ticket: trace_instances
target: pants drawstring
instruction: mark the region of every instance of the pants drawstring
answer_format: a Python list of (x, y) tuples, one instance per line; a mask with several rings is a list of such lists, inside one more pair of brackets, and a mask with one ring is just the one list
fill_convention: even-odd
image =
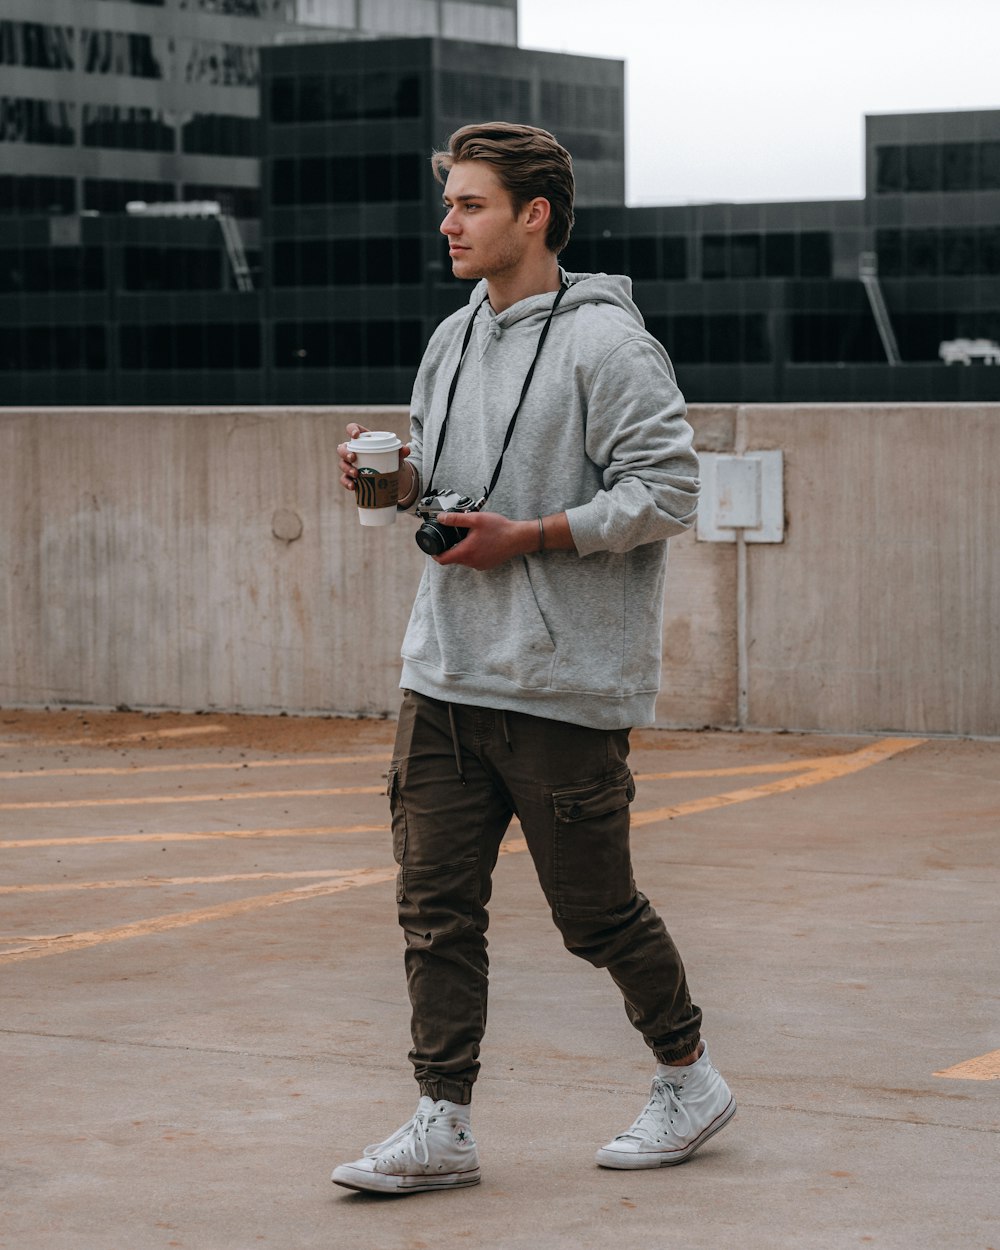
[(463, 785), (467, 784), (462, 765), (461, 756), (461, 751), (453, 705), (448, 703), (448, 713), (454, 753), (457, 771)]
[(505, 741), (509, 751), (513, 751), (513, 748), (507, 720), (506, 711), (501, 708), (501, 722)]

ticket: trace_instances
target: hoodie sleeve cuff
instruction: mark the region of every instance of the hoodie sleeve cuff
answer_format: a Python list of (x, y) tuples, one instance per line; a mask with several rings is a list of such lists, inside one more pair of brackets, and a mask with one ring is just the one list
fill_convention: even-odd
[(593, 503), (589, 503), (565, 510), (574, 544), (578, 553), (582, 557), (606, 548), (601, 522)]

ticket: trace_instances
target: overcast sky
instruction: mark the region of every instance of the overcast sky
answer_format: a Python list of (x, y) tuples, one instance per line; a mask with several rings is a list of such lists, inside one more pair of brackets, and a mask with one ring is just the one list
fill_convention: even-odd
[(863, 133), (865, 113), (1000, 108), (1000, 2), (996, 0), (665, 0), (520, 0), (520, 44), (524, 47), (620, 58), (626, 60), (627, 201), (634, 206), (695, 202), (857, 198), (863, 195)]

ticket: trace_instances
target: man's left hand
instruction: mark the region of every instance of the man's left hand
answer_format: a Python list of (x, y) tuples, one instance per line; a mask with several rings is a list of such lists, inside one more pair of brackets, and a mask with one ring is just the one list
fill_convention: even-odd
[(539, 549), (539, 534), (537, 521), (513, 521), (497, 513), (481, 512), (477, 513), (442, 513), (437, 518), (440, 523), (466, 530), (466, 536), (456, 545), (440, 556), (434, 558), (439, 565), (461, 565), (480, 571), (492, 569), (515, 557)]

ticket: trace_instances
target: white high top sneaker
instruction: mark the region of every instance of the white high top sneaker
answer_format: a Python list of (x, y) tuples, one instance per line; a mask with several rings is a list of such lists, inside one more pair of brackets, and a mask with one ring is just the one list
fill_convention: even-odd
[(365, 1147), (363, 1158), (336, 1168), (330, 1177), (334, 1183), (350, 1189), (402, 1194), (474, 1185), (481, 1180), (477, 1147), (470, 1130), (470, 1106), (422, 1096), (413, 1117), (385, 1141)]
[(712, 1136), (727, 1124), (736, 1112), (736, 1102), (726, 1082), (710, 1062), (705, 1044), (699, 1058), (690, 1066), (671, 1066), (659, 1064), (652, 1083), (650, 1100), (631, 1127), (597, 1152), (595, 1161), (605, 1168), (626, 1169), (654, 1168), (682, 1163)]

